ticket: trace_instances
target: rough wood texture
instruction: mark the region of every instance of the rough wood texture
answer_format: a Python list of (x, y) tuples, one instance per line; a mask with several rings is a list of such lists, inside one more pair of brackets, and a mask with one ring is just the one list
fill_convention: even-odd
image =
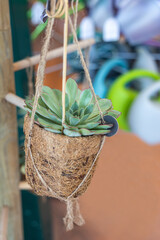
[(5, 97), (5, 101), (6, 100), (10, 103), (22, 109), (26, 109), (24, 108), (25, 102), (24, 104), (24, 99), (21, 98), (12, 93), (8, 93)]
[[(70, 196), (80, 184), (82, 182), (92, 165), (100, 148), (102, 139), (103, 138), (101, 135), (97, 135), (85, 137), (70, 137), (63, 135), (59, 134), (55, 134), (51, 132), (47, 131), (40, 127), (35, 123), (32, 132), (31, 147), (32, 155), (34, 160), (32, 160), (31, 155), (28, 155), (28, 159), (26, 156), (26, 179), (33, 189), (37, 195), (54, 197), (59, 198), (66, 198)], [(85, 192), (90, 183), (96, 167), (97, 163), (96, 162), (86, 180), (83, 184), (73, 195), (73, 197), (79, 196)], [(26, 136), (25, 143), (25, 152), (27, 157), (28, 148), (27, 146), (28, 138), (30, 118), (26, 115), (24, 123), (24, 131)], [(48, 186), (52, 189), (53, 193), (47, 188), (38, 175), (36, 171), (35, 166), (38, 170), (43, 180)]]
[(8, 216), (9, 210), (8, 212), (8, 207), (4, 206), (2, 210), (0, 221), (0, 240), (7, 240), (7, 236), (8, 222)]
[(18, 154), (17, 141), (17, 127), (16, 110), (14, 106), (4, 100), (5, 95), (9, 92), (14, 92), (14, 78), (12, 66), (13, 61), (12, 56), (11, 33), (10, 26), (9, 7), (8, 0), (0, 0), (0, 213), (4, 205), (9, 207), (8, 232), (8, 240), (22, 240), (23, 238), (22, 230), (21, 207), (20, 195), (18, 186), (19, 184)]

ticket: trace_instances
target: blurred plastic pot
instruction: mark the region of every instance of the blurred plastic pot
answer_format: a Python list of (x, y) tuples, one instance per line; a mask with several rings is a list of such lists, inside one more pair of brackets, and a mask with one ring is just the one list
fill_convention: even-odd
[(138, 44), (143, 43), (160, 34), (160, 5), (159, 0), (142, 0), (140, 1), (133, 1), (125, 7), (120, 10), (118, 14), (117, 18), (121, 27), (121, 29), (127, 40), (132, 44)]
[(81, 22), (80, 25), (80, 39), (85, 40), (90, 38), (94, 38), (95, 36), (95, 28), (94, 23), (91, 17), (84, 17)]
[(112, 5), (112, 0), (102, 0), (100, 1), (96, 1), (96, 4), (92, 4), (94, 5), (90, 8), (90, 15), (94, 22), (97, 28), (99, 28), (101, 30), (103, 29), (103, 25), (106, 19), (108, 19), (108, 18), (113, 16)]
[(133, 103), (130, 109), (128, 116), (129, 125), (131, 129), (131, 131), (141, 138), (141, 139), (147, 143), (152, 145), (155, 144), (160, 144), (160, 102), (151, 100), (151, 97), (155, 95), (156, 93), (160, 92), (160, 81), (154, 83), (149, 87), (140, 93), (139, 95)]
[(103, 41), (107, 42), (112, 41), (118, 41), (120, 37), (120, 31), (119, 24), (116, 18), (112, 17), (110, 18), (109, 18), (104, 22), (103, 29)]
[[(117, 8), (123, 8), (129, 4), (130, 4), (134, 1), (132, 0), (115, 0), (115, 4)], [(142, 0), (138, 0), (140, 1)]]
[(138, 91), (128, 88), (127, 85), (137, 78), (146, 77), (156, 80), (160, 79), (160, 77), (158, 74), (154, 73), (144, 70), (133, 70), (121, 76), (115, 81), (111, 87), (110, 92), (109, 90), (108, 98), (112, 100), (112, 103), (115, 109), (121, 112), (121, 115), (118, 120), (120, 128), (126, 130), (130, 130), (128, 123), (128, 119), (127, 118), (128, 112), (133, 101), (137, 96), (138, 95)]
[(43, 3), (41, 2), (36, 2), (32, 5), (31, 12), (31, 21), (33, 25), (37, 25), (41, 23), (42, 22), (41, 20), (41, 16), (45, 8)]
[[(156, 73), (158, 73), (158, 67), (156, 61), (153, 59), (152, 55), (146, 47), (144, 47), (140, 46), (139, 48), (138, 46), (136, 50), (138, 55), (135, 63), (134, 64), (133, 68), (136, 69), (141, 69), (149, 71)], [(140, 90), (144, 89), (152, 84), (154, 80), (150, 78), (145, 78), (147, 77), (139, 79), (138, 78), (139, 90)]]

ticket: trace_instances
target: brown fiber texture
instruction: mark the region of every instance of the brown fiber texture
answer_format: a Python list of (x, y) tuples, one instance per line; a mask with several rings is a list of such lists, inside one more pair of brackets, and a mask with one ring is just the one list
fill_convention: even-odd
[[(54, 133), (47, 131), (40, 127), (36, 124), (34, 124), (32, 132), (31, 145), (31, 150), (35, 165), (42, 177), (46, 183), (46, 185), (50, 187), (55, 194), (61, 198), (66, 198), (70, 196), (83, 180), (85, 176), (91, 167), (94, 160), (100, 148), (102, 140), (102, 136), (76, 137), (70, 137), (63, 135)], [(46, 187), (42, 182), (37, 174), (36, 170), (33, 164), (30, 154), (26, 158), (26, 178), (28, 182), (31, 186), (36, 194), (43, 196), (55, 197)], [(74, 195), (73, 197), (77, 197), (86, 191), (87, 188), (91, 181), (91, 179), (94, 173), (97, 161), (96, 161), (87, 179)], [(29, 151), (27, 148), (28, 139), (27, 139), (29, 128), (30, 119), (28, 115), (26, 115), (24, 125), (24, 131), (26, 136), (25, 143), (25, 152)]]

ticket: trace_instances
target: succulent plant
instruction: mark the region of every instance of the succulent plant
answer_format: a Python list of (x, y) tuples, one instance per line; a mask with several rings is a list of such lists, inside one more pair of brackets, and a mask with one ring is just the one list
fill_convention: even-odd
[[(108, 124), (102, 124), (101, 116), (99, 115), (99, 111), (92, 93), (90, 89), (82, 91), (78, 88), (77, 83), (71, 78), (67, 80), (66, 86), (65, 105), (65, 112), (66, 110), (65, 119), (65, 123), (62, 127), (62, 92), (56, 89), (52, 89), (46, 86), (43, 86), (42, 92), (41, 96), (38, 101), (38, 104), (35, 116), (35, 123), (42, 127), (46, 130), (55, 133), (62, 134), (73, 137), (86, 136), (94, 135), (105, 134), (109, 133), (112, 125)], [(104, 116), (110, 115), (116, 118), (121, 114), (117, 111), (113, 110), (112, 105), (110, 100), (106, 99), (102, 99), (97, 96), (100, 108)], [(31, 116), (34, 98), (31, 100), (26, 100), (25, 102), (26, 106), (25, 107)]]

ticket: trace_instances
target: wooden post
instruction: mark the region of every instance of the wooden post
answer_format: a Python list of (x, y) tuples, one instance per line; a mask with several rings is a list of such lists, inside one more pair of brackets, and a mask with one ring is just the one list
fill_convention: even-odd
[(7, 206), (9, 212), (8, 221), (8, 225), (7, 240), (22, 240), (23, 238), (22, 224), (21, 211), (21, 204), (19, 188), (19, 171), (18, 156), (18, 152), (17, 127), (16, 108), (11, 104), (4, 99), (7, 93), (10, 92), (14, 93), (15, 90), (14, 85), (14, 76), (12, 67), (13, 65), (12, 51), (11, 36), (10, 21), (9, 6), (8, 0), (0, 0), (0, 215), (4, 206)]
[(8, 207), (4, 206), (2, 210), (2, 212), (0, 218), (0, 240), (7, 240), (7, 236), (8, 222), (8, 216), (9, 210), (8, 212)]

